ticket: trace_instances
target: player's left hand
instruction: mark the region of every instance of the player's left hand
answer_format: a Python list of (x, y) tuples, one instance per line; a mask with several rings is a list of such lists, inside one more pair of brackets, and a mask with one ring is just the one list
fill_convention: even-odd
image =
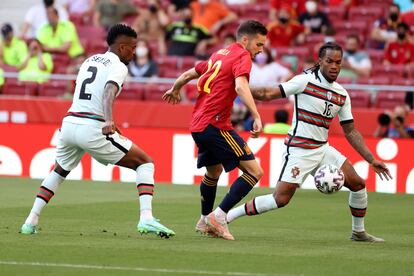
[(261, 122), (261, 118), (256, 118), (253, 123), (253, 127), (251, 131), (250, 131), (252, 139), (253, 138), (257, 138), (263, 130), (262, 124)]
[(180, 102), (181, 101), (181, 97), (179, 91), (173, 90), (173, 88), (171, 88), (167, 91), (166, 91), (162, 97), (163, 100), (168, 102), (169, 103), (176, 104)]
[(389, 170), (386, 165), (382, 162), (378, 160), (374, 160), (370, 165), (371, 165), (376, 173), (380, 176), (381, 180), (383, 180), (383, 176), (388, 182), (388, 180), (392, 179), (392, 177), (389, 171)]
[(114, 134), (117, 130), (117, 128), (114, 121), (105, 121), (104, 125), (102, 129), (102, 134), (105, 135), (109, 135)]

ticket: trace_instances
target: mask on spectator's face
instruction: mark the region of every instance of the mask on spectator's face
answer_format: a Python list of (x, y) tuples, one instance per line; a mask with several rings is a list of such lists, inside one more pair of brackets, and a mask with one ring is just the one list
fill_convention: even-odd
[(284, 16), (280, 16), (279, 19), (279, 20), (282, 24), (286, 24), (289, 20), (289, 18)]
[(391, 12), (389, 16), (392, 21), (397, 21), (399, 16), (399, 14), (395, 12), (392, 13)]
[(315, 13), (317, 9), (317, 3), (313, 1), (308, 1), (305, 3), (305, 7), (308, 13)]
[(192, 18), (190, 17), (186, 17), (185, 19), (184, 17), (184, 22), (186, 25), (190, 25), (192, 22)]
[(354, 55), (355, 54), (357, 50), (355, 49), (349, 49), (345, 50), (351, 55)]
[(156, 13), (158, 9), (157, 6), (152, 4), (153, 5), (149, 5), (148, 9), (149, 9), (151, 13)]
[(257, 54), (255, 58), (255, 62), (260, 65), (262, 65), (266, 64), (267, 60), (268, 59), (267, 54), (263, 53), (258, 53), (260, 54)]
[(147, 47), (140, 46), (136, 48), (136, 53), (137, 57), (145, 57), (148, 53), (149, 52)]
[(403, 40), (405, 39), (406, 35), (406, 33), (404, 32), (400, 32), (397, 34), (398, 38), (398, 39)]

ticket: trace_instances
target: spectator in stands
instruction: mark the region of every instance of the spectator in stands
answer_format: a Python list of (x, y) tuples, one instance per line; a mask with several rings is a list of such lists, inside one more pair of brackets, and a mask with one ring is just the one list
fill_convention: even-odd
[(49, 77), (49, 75), (52, 71), (53, 67), (53, 63), (52, 56), (48, 53), (42, 52), (42, 48), (41, 44), (37, 39), (33, 39), (29, 44), (29, 54), (23, 63), (18, 67), (19, 73), (19, 80), (24, 81), (34, 81), (40, 83), (47, 81)]
[(39, 30), (37, 36), (38, 39), (43, 46), (43, 50), (47, 52), (62, 54), (67, 54), (72, 60), (84, 54), (84, 49), (80, 43), (76, 28), (72, 22), (68, 21), (60, 21), (59, 16), (57, 10), (53, 7), (47, 8), (47, 13), (48, 23), (42, 26)]
[(414, 44), (410, 42), (409, 37), (409, 27), (406, 23), (402, 22), (397, 25), (397, 40), (393, 42), (388, 43), (385, 50), (384, 64), (405, 64), (409, 66), (414, 64)]
[[(385, 113), (381, 114), (378, 118), (378, 122), (379, 124), (377, 128), (374, 133), (374, 136), (384, 138), (386, 137), (391, 138), (414, 138), (414, 128), (406, 125), (406, 118), (409, 111), (409, 107), (405, 105), (400, 105), (395, 108), (393, 113)], [(391, 123), (392, 123), (394, 127), (391, 127)]]
[(268, 31), (268, 36), (270, 47), (275, 48), (282, 46), (289, 46), (297, 44), (303, 44), (305, 37), (304, 33), (305, 29), (301, 24), (292, 17), (289, 11), (289, 7), (283, 4), (278, 11), (277, 19), (269, 24), (267, 27)]
[(148, 8), (146, 9), (139, 10), (138, 16), (134, 22), (132, 27), (136, 30), (140, 37), (149, 41), (153, 41), (157, 42), (158, 46), (158, 50), (159, 54), (164, 55), (166, 54), (166, 48), (164, 39), (165, 35), (165, 29), (170, 22), (169, 18), (165, 11), (161, 8), (159, 0), (148, 0)]
[(293, 18), (297, 18), (302, 13), (306, 12), (305, 4), (306, 0), (270, 0), (270, 10), (269, 17), (272, 21), (277, 19), (277, 15), (279, 14), (279, 11), (282, 6), (287, 6), (288, 10)]
[(4, 75), (4, 71), (0, 66), (0, 92), (1, 94), (2, 90), (5, 80)]
[(340, 77), (344, 77), (351, 78), (355, 80), (359, 77), (369, 77), (371, 73), (372, 67), (370, 58), (368, 54), (360, 50), (360, 37), (356, 34), (351, 34), (347, 36), (345, 46), (345, 50), (343, 55), (342, 68), (340, 73)]
[(137, 8), (127, 0), (97, 0), (97, 1), (93, 18), (93, 22), (95, 26), (99, 27), (103, 27), (104, 29), (108, 29), (115, 24), (121, 22), (126, 15), (134, 14), (137, 13)]
[(300, 23), (305, 26), (305, 30), (306, 34), (315, 33), (325, 33), (327, 28), (330, 24), (328, 17), (325, 13), (319, 10), (318, 0), (308, 0), (305, 4), (306, 12), (300, 14), (299, 19)]
[(28, 39), (35, 38), (39, 28), (48, 22), (46, 12), (46, 8), (54, 6), (58, 10), (60, 20), (65, 21), (69, 18), (68, 14), (65, 8), (59, 5), (54, 5), (54, 0), (43, 0), (43, 3), (32, 7), (29, 9), (25, 16), (24, 22), (22, 26), (21, 35), (23, 38)]
[(189, 8), (190, 6), (191, 0), (170, 0), (170, 4), (168, 5), (167, 10), (169, 17), (175, 21), (174, 19), (178, 18), (179, 16), (178, 12), (183, 9), (185, 8)]
[(135, 54), (135, 59), (129, 63), (128, 67), (130, 75), (134, 77), (150, 77), (157, 76), (159, 71), (158, 64), (153, 60), (151, 50), (147, 41), (141, 38), (137, 41), (137, 46)]
[(194, 25), (200, 25), (207, 29), (210, 33), (210, 34), (214, 35), (227, 24), (234, 22), (237, 18), (236, 14), (231, 11), (223, 4), (216, 0), (199, 0), (191, 3), (190, 6), (192, 10), (193, 14), (192, 20)]
[(168, 51), (167, 50), (168, 55), (185, 56), (206, 56), (206, 46), (208, 43), (208, 41), (211, 37), (206, 29), (197, 25), (192, 23), (192, 10), (189, 8), (183, 8), (180, 12), (181, 21), (175, 22), (171, 24), (167, 27), (166, 34), (166, 40), (169, 44)]
[(279, 109), (274, 112), (274, 122), (276, 123), (266, 124), (264, 127), (264, 133), (273, 134), (287, 134), (291, 126), (288, 124), (289, 114), (285, 109)]
[(60, 0), (59, 3), (61, 3), (66, 9), (69, 13), (70, 14), (77, 14), (81, 15), (86, 14), (91, 15), (93, 12), (96, 2), (96, 0)]
[(396, 31), (397, 25), (401, 22), (400, 13), (400, 7), (396, 4), (390, 4), (389, 10), (388, 17), (379, 19), (374, 23), (374, 27), (371, 33), (371, 37), (376, 44), (374, 47), (382, 50), (387, 42), (394, 41), (397, 37)]
[(11, 25), (7, 23), (2, 26), (1, 30), (2, 38), (3, 38), (0, 42), (0, 65), (4, 64), (15, 67), (19, 66), (26, 58), (28, 54), (28, 50), (27, 47), (26, 42), (14, 36), (13, 29)]
[(233, 33), (229, 33), (225, 35), (223, 39), (223, 48), (225, 48), (229, 46), (231, 44), (236, 42), (236, 38)]
[(250, 86), (262, 86), (271, 87), (278, 86), (279, 84), (288, 80), (292, 77), (292, 73), (289, 69), (274, 61), (272, 57), (271, 52), (265, 47), (262, 53), (257, 54), (252, 64), (252, 68), (250, 74)]

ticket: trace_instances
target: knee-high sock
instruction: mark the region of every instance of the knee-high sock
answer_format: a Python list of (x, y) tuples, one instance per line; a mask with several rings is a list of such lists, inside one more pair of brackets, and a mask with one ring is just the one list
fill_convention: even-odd
[(352, 230), (358, 232), (365, 231), (364, 223), (364, 219), (366, 212), (368, 200), (367, 199), (367, 193), (365, 188), (355, 192), (350, 191), (349, 200), (349, 206), (351, 211), (352, 217)]
[(255, 177), (245, 172), (239, 177), (236, 180), (232, 185), (229, 191), (224, 198), (219, 206), (221, 210), (225, 213), (226, 213), (245, 197), (255, 185), (258, 181)]
[(28, 217), (25, 222), (26, 224), (37, 225), (40, 214), (43, 208), (50, 200), (53, 197), (59, 186), (59, 185), (66, 179), (54, 171), (52, 171), (43, 181), (40, 187), (32, 208)]
[(146, 163), (139, 166), (136, 170), (137, 174), (136, 181), (139, 197), (140, 207), (140, 219), (148, 220), (153, 218), (152, 211), (152, 200), (154, 192), (154, 163)]
[(227, 222), (229, 223), (239, 217), (246, 215), (250, 216), (255, 215), (261, 214), (274, 209), (277, 209), (278, 207), (272, 193), (267, 195), (259, 196), (246, 203), (235, 208), (229, 211), (227, 215)]
[(218, 179), (214, 179), (205, 175), (200, 184), (201, 204), (201, 212), (202, 216), (207, 216), (208, 214), (212, 212), (215, 200), (216, 195), (217, 185)]

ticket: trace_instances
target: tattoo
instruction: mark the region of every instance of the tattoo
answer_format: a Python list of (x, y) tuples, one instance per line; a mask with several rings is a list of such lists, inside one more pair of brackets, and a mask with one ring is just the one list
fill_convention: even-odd
[(269, 92), (267, 92), (269, 89), (265, 87), (252, 87), (254, 88), (250, 88), (253, 98), (257, 100), (261, 100), (262, 101), (267, 100), (266, 95)]
[(373, 155), (366, 145), (364, 140), (360, 132), (354, 127), (354, 123), (351, 123), (343, 125), (343, 129), (345, 133), (345, 136), (348, 141), (352, 146), (368, 163), (373, 163), (371, 162), (375, 159)]
[(116, 93), (117, 93), (118, 89), (114, 84), (108, 83), (106, 84), (104, 91), (104, 98), (103, 102), (104, 114), (105, 121), (111, 121), (113, 120), (112, 113), (112, 108)]

